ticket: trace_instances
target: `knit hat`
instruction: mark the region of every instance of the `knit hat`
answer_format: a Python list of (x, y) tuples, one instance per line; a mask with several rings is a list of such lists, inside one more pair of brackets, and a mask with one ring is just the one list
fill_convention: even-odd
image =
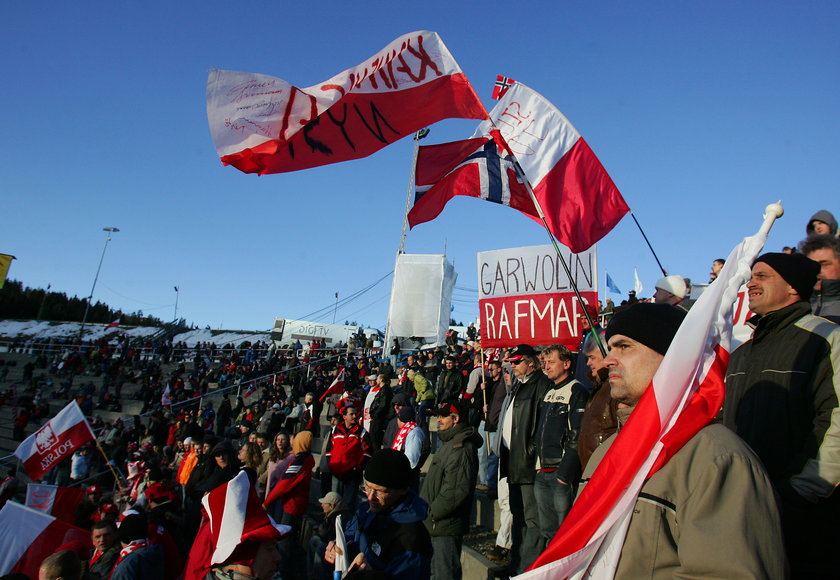
[(403, 406), (400, 410), (398, 416), (399, 420), (404, 423), (413, 422), (416, 418), (414, 409), (409, 406)]
[(145, 514), (139, 513), (132, 513), (124, 518), (120, 523), (117, 532), (118, 539), (123, 543), (127, 544), (135, 540), (143, 539), (148, 537), (147, 520)]
[(640, 343), (663, 355), (666, 353), (679, 327), (686, 315), (685, 311), (666, 304), (648, 303), (637, 303), (616, 313), (605, 331), (608, 342), (613, 335), (623, 335)]
[(404, 490), (409, 487), (412, 477), (412, 470), (408, 459), (404, 453), (391, 449), (383, 449), (376, 452), (368, 462), (364, 472), (364, 479), (370, 483), (392, 489)]
[(681, 299), (685, 298), (687, 290), (684, 278), (679, 275), (669, 275), (658, 280), (655, 285), (655, 288), (663, 290)]
[(805, 301), (809, 300), (821, 269), (820, 264), (799, 253), (792, 254), (778, 253), (766, 253), (758, 257), (753, 263), (753, 266), (760, 262), (764, 262), (780, 275), (799, 295)]

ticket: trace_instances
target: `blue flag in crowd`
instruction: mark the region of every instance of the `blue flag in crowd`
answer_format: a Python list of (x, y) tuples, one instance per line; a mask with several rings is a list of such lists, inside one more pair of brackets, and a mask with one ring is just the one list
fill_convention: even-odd
[(612, 293), (621, 294), (623, 294), (622, 293), (608, 273), (606, 275), (606, 283), (608, 287), (608, 288)]

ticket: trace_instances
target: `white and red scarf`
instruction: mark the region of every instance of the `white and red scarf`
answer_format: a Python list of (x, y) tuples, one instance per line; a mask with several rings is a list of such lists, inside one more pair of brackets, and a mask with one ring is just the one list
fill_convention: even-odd
[(392, 449), (399, 451), (404, 451), (405, 443), (407, 436), (418, 425), (414, 422), (407, 422), (401, 427), (399, 431), (395, 437), (392, 445)]
[(119, 555), (109, 578), (112, 577), (114, 572), (122, 561), (130, 554), (135, 551), (139, 550), (148, 546), (148, 539), (139, 539), (131, 542), (120, 551)]

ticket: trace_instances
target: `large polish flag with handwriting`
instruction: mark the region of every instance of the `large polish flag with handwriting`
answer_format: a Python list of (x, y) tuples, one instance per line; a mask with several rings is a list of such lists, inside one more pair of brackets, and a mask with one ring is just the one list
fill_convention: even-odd
[(70, 455), (84, 444), (95, 439), (94, 435), (78, 404), (74, 400), (37, 431), (20, 443), (14, 454), (22, 461), (24, 469), (31, 479), (37, 480), (58, 464), (61, 460)]
[(0, 513), (0, 576), (14, 572), (27, 574), (30, 578), (38, 578), (38, 569), (44, 558), (66, 546), (81, 545), (88, 549), (92, 547), (89, 532), (42, 512), (10, 501), (6, 503)]
[(346, 70), (321, 83), (301, 89), (279, 78), (262, 74), (222, 70), (210, 70), (207, 86), (207, 112), (211, 132), (221, 161), (248, 173), (268, 174), (299, 170), (364, 157), (443, 118), (487, 119), (486, 110), (459, 66), (437, 33), (428, 31), (418, 31), (401, 36), (359, 65)]
[[(490, 113), (490, 120), (481, 123), (472, 137), (488, 136), (497, 127), (524, 171), (544, 212), (549, 230), (564, 245), (576, 253), (584, 252), (610, 231), (630, 209), (605, 169), (578, 131), (554, 105), (534, 90), (516, 81), (504, 94)], [(541, 222), (535, 215), (525, 212), (531, 218)]]
[(733, 309), (740, 287), (749, 279), (751, 264), (764, 246), (774, 216), (766, 214), (764, 223), (756, 235), (747, 238), (732, 251), (718, 279), (707, 288), (685, 318), (651, 383), (573, 506), (571, 511), (546, 549), (519, 579), (613, 578), (617, 567), (626, 533), (642, 484), (700, 430), (711, 422), (723, 403), (725, 374), (731, 347)]

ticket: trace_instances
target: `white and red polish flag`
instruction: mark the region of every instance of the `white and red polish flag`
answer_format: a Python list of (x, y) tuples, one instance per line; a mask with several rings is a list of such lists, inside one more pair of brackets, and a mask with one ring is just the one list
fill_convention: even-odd
[(281, 79), (263, 74), (218, 70), (210, 71), (207, 86), (207, 112), (211, 133), (221, 161), (247, 173), (269, 174), (299, 170), (364, 157), (437, 121), (447, 118), (487, 119), (486, 110), (459, 66), (437, 33), (428, 31), (418, 31), (401, 36), (359, 65), (346, 70), (321, 83), (301, 89)]
[(85, 490), (78, 487), (69, 487), (30, 483), (27, 486), (25, 501), (26, 506), (70, 523), (76, 522), (75, 509), (84, 498)]
[(740, 288), (749, 278), (752, 263), (763, 247), (776, 214), (773, 206), (769, 206), (764, 223), (757, 234), (747, 238), (732, 251), (717, 280), (708, 287), (686, 316), (651, 383), (575, 503), (554, 538), (530, 568), (516, 579), (612, 578), (616, 570), (625, 536), (639, 492), (644, 482), (661, 467), (689, 440), (701, 429), (712, 421), (722, 405), (724, 396), (724, 377), (730, 354), (734, 305)]
[(161, 405), (164, 407), (171, 407), (172, 404), (170, 384), (168, 382), (161, 396)]
[[(549, 229), (558, 241), (576, 253), (585, 251), (609, 232), (630, 209), (601, 163), (577, 130), (557, 108), (540, 94), (519, 81), (508, 88), (490, 114), (490, 120), (481, 123), (473, 137), (486, 136), (494, 129), (498, 130), (524, 171), (544, 212)], [(539, 222), (539, 217), (525, 213)]]
[(319, 402), (323, 402), (329, 396), (333, 394), (339, 394), (343, 393), (345, 384), (345, 369), (343, 366), (340, 371), (334, 380), (322, 395), (319, 399)]
[(202, 504), (207, 514), (207, 519), (202, 522), (188, 557), (183, 573), (184, 580), (203, 580), (212, 565), (223, 563), (230, 558), (238, 547), (247, 542), (259, 542), (278, 541), (292, 530), (290, 526), (275, 524), (264, 508), (246, 472), (240, 471), (233, 479), (215, 488), (202, 498)]
[(54, 417), (33, 434), (20, 443), (14, 454), (22, 461), (24, 470), (31, 479), (37, 480), (52, 469), (63, 459), (85, 444), (95, 439), (93, 432), (77, 403), (72, 401)]
[(82, 546), (88, 549), (92, 548), (89, 532), (40, 511), (9, 501), (0, 512), (0, 574), (23, 573), (32, 578), (38, 578), (38, 569), (44, 559), (61, 548)]

